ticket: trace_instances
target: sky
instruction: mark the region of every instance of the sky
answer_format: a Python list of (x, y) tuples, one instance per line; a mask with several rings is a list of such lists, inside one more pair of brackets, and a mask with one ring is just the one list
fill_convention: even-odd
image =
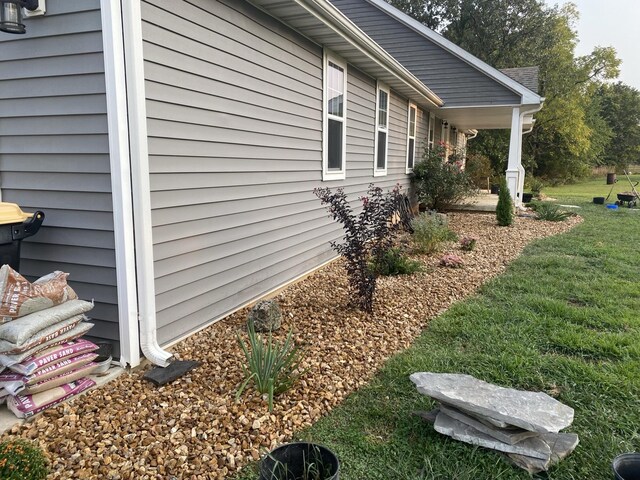
[[(640, 0), (572, 0), (577, 6), (580, 13), (580, 19), (577, 26), (579, 41), (576, 51), (576, 55), (584, 55), (590, 53), (595, 46), (611, 46), (615, 48), (618, 56), (622, 61), (619, 80), (640, 90)], [(546, 0), (548, 5), (562, 4), (566, 1)]]

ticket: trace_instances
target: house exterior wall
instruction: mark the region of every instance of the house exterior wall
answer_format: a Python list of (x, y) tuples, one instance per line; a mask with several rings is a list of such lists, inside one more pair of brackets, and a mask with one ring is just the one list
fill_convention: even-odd
[(459, 106), (520, 104), (520, 96), (490, 78), (453, 54), (442, 48), (404, 24), (393, 19), (386, 13), (365, 0), (329, 0), (332, 4), (338, 8), (351, 20), (377, 43), (393, 56), (441, 98), (445, 101), (447, 107)]
[(21, 273), (32, 279), (56, 270), (70, 273), (69, 282), (81, 299), (95, 299), (95, 307), (90, 314), (95, 325), (90, 336), (112, 341), (118, 345), (118, 319), (111, 186), (100, 9), (99, 0), (47, 0), (46, 16), (25, 20), (28, 32), (24, 35), (0, 34), (0, 186), (3, 201), (17, 203), (26, 211), (44, 210), (46, 218), (38, 234), (24, 241), (22, 247)]
[(328, 218), (326, 210), (312, 192), (316, 186), (343, 187), (350, 198), (358, 198), (372, 182), (386, 188), (400, 182), (406, 186), (407, 101), (391, 91), (388, 176), (373, 178), (376, 84), (374, 79), (348, 65), (346, 180), (322, 182), (322, 48), (246, 2), (234, 0), (194, 0), (177, 5), (174, 0), (144, 0), (142, 5), (157, 316), (159, 342), (164, 345), (196, 330), (335, 257), (328, 242), (342, 238), (341, 227)]

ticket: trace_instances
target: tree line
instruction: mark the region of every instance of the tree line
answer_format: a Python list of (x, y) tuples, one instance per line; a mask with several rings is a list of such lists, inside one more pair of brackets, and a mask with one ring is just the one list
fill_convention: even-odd
[[(539, 66), (539, 94), (545, 98), (544, 108), (535, 116), (536, 122), (532, 132), (523, 137), (523, 165), (528, 174), (556, 182), (564, 182), (585, 176), (597, 165), (621, 169), (640, 162), (640, 91), (617, 80), (620, 62), (613, 47), (596, 47), (589, 55), (577, 56), (575, 50), (578, 40), (576, 25), (580, 13), (573, 3), (552, 7), (539, 0), (387, 0), (387, 1), (495, 68)], [(487, 156), (496, 175), (505, 171), (509, 140), (509, 130), (484, 130), (468, 146), (468, 153)]]

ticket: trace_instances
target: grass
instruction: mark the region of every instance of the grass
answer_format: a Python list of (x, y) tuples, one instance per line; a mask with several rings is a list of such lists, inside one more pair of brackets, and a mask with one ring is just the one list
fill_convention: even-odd
[[(631, 186), (625, 176), (619, 174), (617, 177), (617, 183), (613, 185), (606, 185), (606, 179), (604, 175), (601, 178), (593, 179), (571, 185), (564, 185), (556, 187), (545, 186), (542, 190), (543, 193), (551, 197), (561, 196), (592, 200), (593, 197), (607, 197), (613, 186), (612, 194), (609, 198), (608, 203), (614, 203), (617, 199), (616, 194), (631, 190)], [(640, 175), (636, 174), (630, 176), (633, 183), (640, 181)]]
[[(436, 433), (431, 426), (410, 413), (433, 408), (433, 402), (418, 393), (407, 377), (415, 371), (462, 372), (505, 386), (546, 392), (575, 409), (575, 421), (568, 431), (578, 432), (581, 442), (574, 453), (542, 477), (560, 480), (612, 478), (610, 461), (621, 452), (640, 451), (640, 209), (611, 211), (590, 202), (595, 193), (582, 186), (572, 186), (554, 190), (554, 197), (568, 191), (574, 198), (559, 198), (560, 202), (580, 205), (585, 222), (567, 234), (531, 243), (505, 273), (484, 285), (478, 295), (457, 304), (432, 321), (411, 348), (389, 360), (370, 384), (350, 396), (341, 406), (298, 436), (331, 447), (342, 461), (342, 480), (527, 479), (529, 474), (508, 464), (499, 454), (449, 439)], [(256, 476), (248, 467), (239, 478), (250, 480)]]

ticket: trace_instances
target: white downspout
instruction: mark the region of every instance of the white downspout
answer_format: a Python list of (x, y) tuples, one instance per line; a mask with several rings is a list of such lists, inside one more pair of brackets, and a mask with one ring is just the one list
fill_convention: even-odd
[(144, 64), (141, 9), (139, 1), (121, 0), (125, 46), (125, 59), (129, 114), (132, 186), (137, 277), (140, 332), (140, 345), (144, 355), (154, 364), (163, 367), (169, 365), (173, 359), (173, 355), (160, 347), (157, 338), (153, 251), (150, 190), (145, 87), (144, 82)]

